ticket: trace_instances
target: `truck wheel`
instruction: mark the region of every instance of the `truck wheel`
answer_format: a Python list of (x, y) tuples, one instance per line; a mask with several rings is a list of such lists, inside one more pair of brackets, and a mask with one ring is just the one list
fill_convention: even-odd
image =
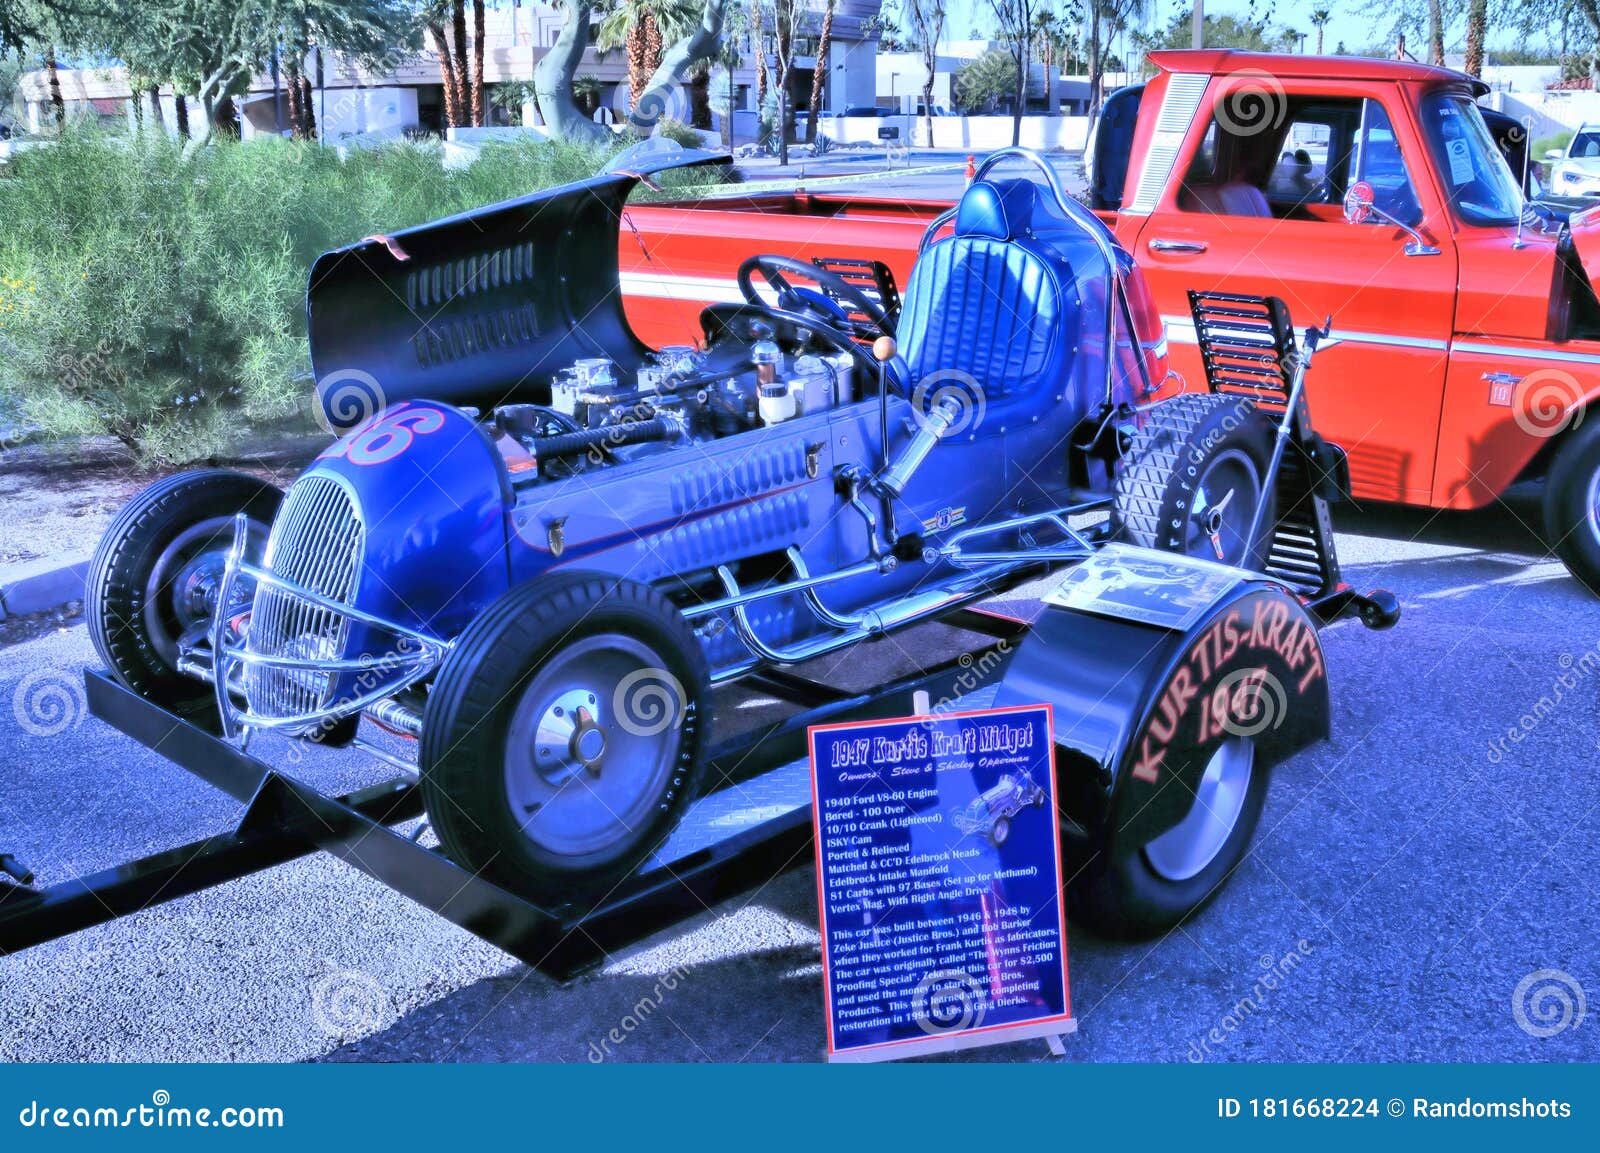
[(1576, 429), (1559, 449), (1549, 470), (1543, 500), (1546, 537), (1569, 571), (1592, 592), (1600, 596), (1600, 421)]
[(446, 852), (462, 866), (541, 903), (562, 904), (601, 897), (657, 849), (699, 791), (703, 769), (703, 729), (710, 690), (707, 667), (695, 633), (669, 601), (647, 586), (599, 574), (550, 575), (513, 589), (460, 635), (428, 694), (419, 751), (422, 793), (430, 820)]
[[(1151, 407), (1124, 458), (1115, 481), (1114, 517), (1122, 539), (1129, 543), (1250, 568), (1262, 568), (1270, 548), (1273, 527), (1272, 494), (1263, 484), (1272, 451), (1273, 425), (1253, 402), (1237, 396), (1189, 393)], [(1246, 554), (1243, 537), (1261, 504), (1267, 508), (1255, 546)]]
[(260, 552), (283, 493), (268, 482), (247, 474), (221, 470), (200, 470), (176, 474), (145, 489), (120, 511), (101, 540), (90, 563), (85, 594), (90, 637), (98, 654), (121, 684), (165, 708), (184, 713), (210, 706), (215, 698), (210, 685), (177, 672), (179, 638), (186, 632), (207, 626), (216, 608), (216, 593), (232, 538), (234, 516), (243, 511), (251, 518), (253, 551)]
[(1144, 844), (1130, 843), (1111, 828), (1103, 839), (1083, 851), (1068, 890), (1069, 907), (1075, 919), (1105, 936), (1121, 939), (1144, 939), (1167, 932), (1208, 903), (1243, 858), (1257, 826), (1265, 796), (1268, 774), (1256, 764), (1254, 742), (1250, 737), (1231, 736), (1218, 746), (1208, 763), (1190, 811), (1176, 826)]

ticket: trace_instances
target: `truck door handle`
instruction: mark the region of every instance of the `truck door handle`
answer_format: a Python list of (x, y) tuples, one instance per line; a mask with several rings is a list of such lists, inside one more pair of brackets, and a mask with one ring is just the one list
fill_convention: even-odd
[(1199, 254), (1207, 251), (1207, 244), (1199, 241), (1159, 239), (1149, 240), (1148, 246), (1151, 252), (1181, 254)]

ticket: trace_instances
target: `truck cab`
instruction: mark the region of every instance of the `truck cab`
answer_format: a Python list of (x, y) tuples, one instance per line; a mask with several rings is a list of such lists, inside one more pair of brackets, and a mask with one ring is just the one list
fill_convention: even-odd
[(1142, 268), (1167, 325), (1174, 374), (1165, 387), (1174, 392), (1200, 378), (1200, 344), (1185, 302), (1189, 289), (1282, 297), (1299, 326), (1334, 318), (1312, 398), (1323, 431), (1347, 448), (1354, 497), (1444, 508), (1483, 507), (1521, 477), (1548, 474), (1545, 515), (1552, 545), (1591, 587), (1600, 588), (1600, 435), (1586, 435), (1579, 417), (1600, 386), (1600, 316), (1588, 270), (1600, 261), (1600, 213), (1580, 213), (1550, 229), (1524, 225), (1521, 188), (1476, 105), (1486, 86), (1455, 71), (1399, 61), (1200, 50), (1154, 52), (1157, 75), (1140, 91), (1117, 94), (1090, 148), (1092, 202)]

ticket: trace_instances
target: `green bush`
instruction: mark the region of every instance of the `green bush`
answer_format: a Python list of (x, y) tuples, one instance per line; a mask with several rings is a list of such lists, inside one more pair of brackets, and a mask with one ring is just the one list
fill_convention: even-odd
[[(75, 127), (49, 146), (20, 153), (0, 184), (0, 386), (26, 420), (51, 436), (113, 435), (147, 463), (175, 463), (213, 455), (252, 423), (281, 419), (303, 405), (309, 392), (303, 304), (307, 272), (317, 254), (376, 232), (389, 231), (593, 174), (610, 156), (609, 150), (532, 139), (488, 145), (469, 169), (445, 170), (437, 143), (401, 143), (379, 149), (352, 150), (347, 160), (315, 144), (277, 139), (215, 143), (187, 157), (180, 142), (155, 134), (131, 136)], [(678, 196), (715, 176), (696, 174), (673, 185)]]
[(656, 126), (656, 134), (687, 148), (700, 149), (705, 146), (699, 133), (689, 125), (675, 118), (663, 118)]

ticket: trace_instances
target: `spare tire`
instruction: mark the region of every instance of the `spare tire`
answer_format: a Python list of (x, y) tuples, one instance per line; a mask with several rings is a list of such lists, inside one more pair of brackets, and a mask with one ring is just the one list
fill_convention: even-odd
[[(1248, 398), (1216, 394), (1187, 394), (1151, 407), (1123, 458), (1115, 480), (1114, 523), (1120, 538), (1128, 543), (1254, 569), (1262, 568), (1269, 552), (1275, 523), (1272, 492), (1265, 483), (1274, 438), (1274, 423)], [(1244, 537), (1258, 508), (1264, 507), (1254, 545), (1246, 550)]]

